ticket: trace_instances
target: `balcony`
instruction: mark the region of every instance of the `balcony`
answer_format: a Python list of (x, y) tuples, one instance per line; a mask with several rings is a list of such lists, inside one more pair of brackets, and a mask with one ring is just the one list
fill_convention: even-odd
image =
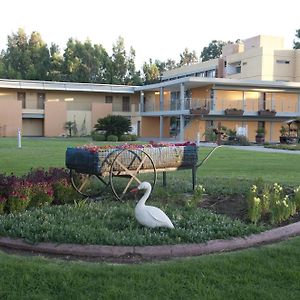
[(148, 115), (158, 115), (162, 114), (171, 115), (187, 114), (196, 115), (233, 115), (238, 116), (245, 115), (243, 116), (270, 117), (276, 116), (285, 117), (300, 116), (300, 110), (297, 102), (290, 102), (286, 100), (278, 99), (273, 101), (269, 100), (263, 102), (257, 99), (211, 99), (185, 98), (182, 109), (180, 99), (165, 100), (161, 110), (160, 101), (146, 101), (143, 109), (142, 114), (146, 113)]
[(28, 118), (29, 119), (43, 119), (45, 114), (45, 113), (44, 109), (22, 109), (22, 118), (24, 119)]

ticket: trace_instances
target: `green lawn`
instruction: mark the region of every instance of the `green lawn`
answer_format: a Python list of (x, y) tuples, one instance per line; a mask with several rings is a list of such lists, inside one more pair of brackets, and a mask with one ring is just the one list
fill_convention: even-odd
[[(300, 180), (300, 174), (299, 170), (300, 160), (300, 155), (296, 155), (283, 153), (266, 153), (260, 152), (244, 151), (228, 148), (222, 148), (217, 150), (213, 155), (198, 171), (199, 177), (240, 178), (254, 179), (261, 177), (267, 180), (295, 185), (299, 184)], [(87, 138), (70, 138), (72, 139), (54, 138), (49, 139), (43, 138), (23, 138), (21, 150), (17, 148), (17, 139), (9, 138), (0, 138), (0, 173), (9, 173), (13, 172), (18, 175), (26, 173), (31, 168), (42, 167), (47, 168), (52, 167), (64, 167), (65, 151), (68, 146), (82, 145), (87, 143), (91, 143), (91, 140)], [(182, 179), (187, 177), (185, 172), (171, 172), (168, 176)], [(202, 146), (199, 153), (201, 159), (210, 149)], [(94, 144), (100, 145), (104, 142), (94, 142)]]
[(33, 257), (21, 257), (0, 253), (0, 299), (214, 299), (266, 299), (300, 299), (300, 260), (299, 255), (300, 237), (277, 244), (225, 254), (212, 255), (162, 262), (147, 263), (135, 265), (125, 265), (102, 263), (70, 262)]
[[(149, 263), (134, 265), (125, 265), (102, 263), (71, 262), (42, 258), (17, 256), (0, 253), (0, 299), (163, 299), (300, 299), (300, 258), (299, 253), (300, 237), (287, 241), (267, 246), (225, 254), (220, 254), (162, 262)], [(238, 187), (241, 179), (253, 179), (261, 177), (267, 180), (295, 185), (299, 185), (300, 181), (300, 155), (261, 153), (221, 148), (212, 157), (199, 171), (200, 178), (220, 177), (227, 180)], [(47, 168), (51, 166), (60, 167), (64, 166), (65, 147), (88, 143), (89, 139), (23, 139), (23, 149), (17, 149), (17, 139), (3, 138), (0, 141), (0, 173), (6, 172), (20, 174), (26, 173), (31, 167), (42, 167)], [(173, 172), (171, 178), (177, 182), (186, 179), (186, 172)], [(204, 155), (209, 149), (201, 148), (200, 153)]]

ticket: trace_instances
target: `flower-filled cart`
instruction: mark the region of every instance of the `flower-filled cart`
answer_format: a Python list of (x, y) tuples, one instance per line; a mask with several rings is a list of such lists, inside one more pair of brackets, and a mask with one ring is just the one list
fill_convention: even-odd
[(154, 187), (157, 177), (157, 172), (163, 172), (163, 184), (166, 185), (166, 172), (182, 169), (192, 169), (192, 184), (194, 190), (196, 182), (196, 170), (211, 154), (217, 148), (215, 148), (198, 164), (198, 147), (193, 143), (188, 142), (175, 144), (151, 143), (145, 145), (131, 144), (126, 144), (118, 146), (101, 146), (87, 145), (80, 147), (72, 148), (68, 148), (66, 152), (66, 165), (70, 170), (70, 176), (71, 182), (76, 191), (82, 195), (88, 197), (99, 197), (105, 190), (110, 189), (116, 198), (121, 200), (125, 198), (133, 186), (135, 186), (143, 181), (148, 181)]

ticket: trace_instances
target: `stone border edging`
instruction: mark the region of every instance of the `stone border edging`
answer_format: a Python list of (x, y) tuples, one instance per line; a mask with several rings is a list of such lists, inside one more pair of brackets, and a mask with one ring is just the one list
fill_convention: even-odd
[(40, 253), (52, 255), (58, 255), (91, 258), (107, 259), (112, 258), (123, 258), (136, 256), (147, 259), (158, 258), (162, 259), (174, 257), (194, 256), (219, 252), (229, 251), (248, 248), (254, 246), (265, 244), (285, 239), (293, 236), (300, 235), (300, 222), (296, 222), (285, 226), (273, 229), (257, 234), (253, 234), (244, 238), (235, 238), (228, 240), (212, 240), (205, 243), (195, 244), (159, 245), (161, 246), (112, 246), (90, 245), (68, 244), (43, 243), (33, 244), (28, 244), (22, 239), (15, 239), (4, 237), (0, 237), (0, 246), (9, 249), (14, 250), (29, 251), (35, 253)]

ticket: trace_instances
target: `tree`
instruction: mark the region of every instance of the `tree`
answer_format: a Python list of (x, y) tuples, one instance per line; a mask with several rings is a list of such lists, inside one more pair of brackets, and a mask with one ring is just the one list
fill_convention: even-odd
[(98, 119), (96, 124), (95, 124), (94, 128), (99, 131), (105, 131), (106, 133), (105, 132), (106, 137), (110, 135), (114, 135), (118, 136), (118, 138), (125, 133), (130, 132), (132, 129), (131, 124), (131, 120), (123, 116), (117, 115), (110, 115), (106, 117)]
[(27, 79), (44, 80), (48, 79), (49, 72), (50, 66), (50, 57), (49, 50), (46, 43), (42, 40), (40, 33), (36, 32), (32, 32), (32, 33), (29, 40), (28, 41), (28, 49), (30, 57), (30, 64), (28, 72), (27, 76), (26, 74)]
[(136, 85), (141, 85), (141, 81), (140, 72), (138, 71), (136, 71), (135, 64), (135, 51), (131, 46), (129, 55), (127, 58), (127, 74), (125, 78), (125, 84)]
[(48, 78), (51, 80), (58, 81), (62, 81), (63, 79), (63, 68), (62, 70), (63, 64), (63, 58), (60, 52), (59, 46), (53, 43), (52, 43), (50, 47), (50, 66)]
[(20, 79), (24, 79), (47, 80), (48, 78), (50, 63), (50, 58), (49, 51), (46, 43), (42, 39), (41, 35), (37, 32), (32, 32), (29, 39), (28, 37), (23, 29), (19, 29), (17, 33), (12, 33), (8, 38), (7, 49), (3, 53), (3, 57), (2, 61), (4, 68), (5, 77), (8, 78)]
[(113, 46), (112, 63), (112, 84), (121, 84), (125, 83), (125, 81), (127, 73), (127, 63), (125, 47), (124, 42), (124, 40), (120, 35), (117, 41)]
[(180, 54), (180, 59), (179, 66), (189, 65), (194, 63), (198, 62), (198, 59), (195, 51), (189, 51), (189, 49), (187, 48), (185, 48), (183, 53)]
[(107, 68), (108, 62), (108, 55), (105, 49), (100, 45), (92, 45), (88, 39), (83, 43), (77, 40), (73, 40), (72, 38), (67, 41), (67, 47), (64, 53), (63, 71), (65, 79), (70, 81), (81, 82), (104, 83), (108, 82)]
[(72, 131), (73, 133), (76, 126), (76, 123), (72, 121), (67, 121), (66, 123), (65, 121), (64, 130), (65, 128), (68, 132), (68, 136), (71, 137), (72, 135)]
[(155, 82), (159, 81), (161, 73), (160, 72), (159, 68), (156, 64), (152, 62), (152, 59), (149, 59), (149, 63), (144, 62), (143, 66), (144, 80), (147, 83)]
[(300, 49), (300, 29), (296, 30), (295, 38), (296, 36), (296, 38), (293, 42), (294, 44), (293, 49)]
[(204, 61), (207, 61), (215, 58), (219, 58), (221, 56), (222, 52), (222, 47), (227, 44), (226, 42), (218, 40), (212, 40), (207, 47), (204, 47), (201, 53), (200, 57), (204, 63)]
[(7, 78), (18, 79), (27, 79), (27, 75), (30, 68), (31, 62), (30, 52), (28, 48), (28, 38), (24, 30), (21, 27), (16, 34), (12, 32), (12, 35), (8, 36), (7, 49), (4, 55), (4, 61), (6, 76)]

